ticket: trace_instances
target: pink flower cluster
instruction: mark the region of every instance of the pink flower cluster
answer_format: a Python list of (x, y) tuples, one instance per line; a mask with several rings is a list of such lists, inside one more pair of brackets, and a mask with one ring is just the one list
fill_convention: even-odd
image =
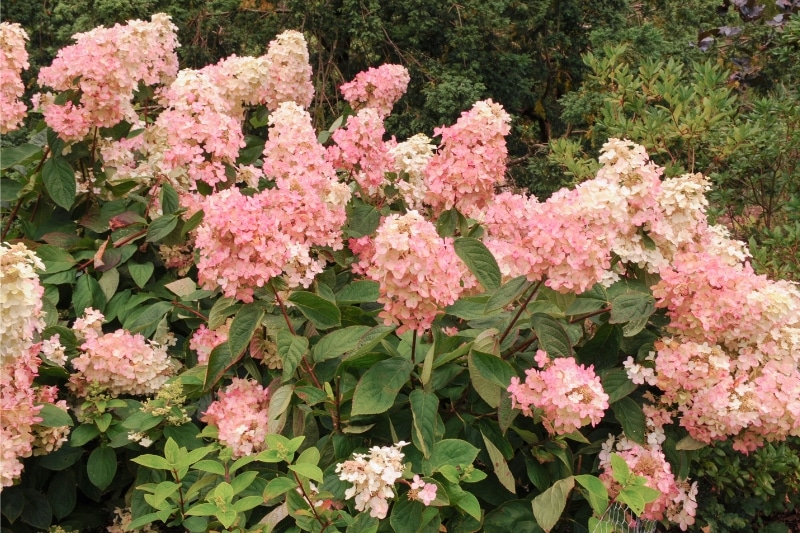
[(77, 334), (83, 337), (84, 341), (80, 347), (82, 354), (71, 360), (71, 364), (77, 372), (71, 376), (70, 383), (78, 395), (85, 394), (87, 385), (94, 383), (99, 385), (112, 396), (125, 395), (141, 395), (152, 394), (158, 391), (175, 372), (175, 365), (169, 356), (166, 347), (148, 340), (140, 334), (133, 335), (124, 329), (119, 329), (112, 333), (104, 334), (100, 328), (104, 316), (94, 309), (87, 309), (84, 318), (77, 320), (73, 327)]
[(197, 360), (198, 364), (206, 364), (213, 349), (217, 346), (227, 341), (230, 325), (233, 319), (229, 319), (225, 324), (213, 330), (207, 328), (203, 323), (192, 335), (189, 342), (189, 348), (197, 353)]
[(0, 133), (5, 134), (17, 128), (21, 123), (27, 111), (25, 104), (19, 100), (24, 92), (24, 86), (20, 76), (21, 71), (29, 67), (28, 56), (25, 46), (28, 37), (26, 32), (19, 24), (3, 22), (0, 26), (0, 109), (2, 109), (2, 116), (0, 116)]
[(136, 20), (109, 28), (100, 27), (85, 33), (75, 34), (76, 44), (60, 50), (52, 65), (41, 69), (38, 82), (60, 91), (79, 90), (79, 102), (70, 101), (62, 105), (56, 104), (52, 95), (43, 95), (40, 100), (46, 122), (63, 140), (79, 140), (88, 134), (92, 127), (111, 127), (123, 120), (135, 122), (138, 116), (131, 101), (140, 82), (149, 85), (164, 83), (174, 78), (178, 71), (176, 27), (172, 24), (168, 15), (156, 14), (151, 17), (151, 22)]
[(426, 203), (431, 206), (435, 214), (455, 207), (467, 216), (472, 216), (487, 206), (493, 198), (495, 186), (504, 184), (507, 150), (504, 138), (510, 131), (510, 117), (500, 105), (490, 100), (478, 101), (469, 112), (464, 112), (454, 126), (434, 129), (435, 135), (441, 135), (442, 140), (440, 149), (429, 162), (425, 170), (425, 179), (427, 186)]
[(244, 301), (252, 301), (253, 290), (266, 284), (271, 278), (285, 274), (288, 287), (309, 286), (316, 274), (322, 271), (326, 260), (314, 254), (314, 247), (342, 248), (341, 228), (346, 219), (345, 207), (350, 197), (349, 189), (336, 181), (335, 171), (322, 159), (321, 147), (315, 142), (309, 114), (295, 104), (287, 103), (280, 106), (271, 118), (270, 138), (265, 157), (265, 169), (276, 181), (278, 188), (265, 190), (252, 196), (244, 196), (236, 187), (213, 194), (205, 199), (205, 217), (196, 234), (196, 245), (201, 251), (201, 259), (198, 265), (200, 283), (207, 288), (221, 287), (227, 296), (234, 296)]
[(265, 441), (267, 433), (268, 411), (270, 396), (269, 390), (263, 387), (257, 381), (235, 378), (225, 389), (218, 392), (218, 398), (209, 406), (201, 420), (218, 428), (218, 438), (220, 442), (232, 449), (234, 459), (262, 451), (266, 445)]
[(362, 195), (368, 197), (378, 196), (386, 182), (385, 173), (392, 168), (394, 160), (390, 152), (390, 146), (382, 140), (385, 133), (383, 117), (377, 110), (368, 107), (363, 109), (355, 116), (349, 118), (346, 126), (338, 129), (331, 135), (336, 144), (328, 147), (328, 158), (333, 165), (350, 173), (361, 188)]
[(17, 353), (15, 359), (3, 363), (0, 367), (0, 488), (12, 485), (14, 480), (20, 476), (23, 469), (21, 459), (32, 455), (33, 449), (37, 434), (35, 427), (42, 420), (38, 415), (41, 407), (37, 405), (39, 399), (36, 391), (33, 387), (34, 378), (38, 375), (38, 368), (41, 361), (38, 356), (39, 346), (31, 343), (24, 351)]
[(607, 442), (603, 444), (599, 459), (602, 472), (600, 477), (607, 489), (611, 498), (615, 498), (621, 490), (621, 485), (614, 479), (610, 455), (616, 454), (625, 460), (632, 474), (646, 478), (645, 486), (660, 491), (661, 495), (654, 501), (646, 505), (641, 518), (649, 520), (661, 520), (665, 518), (679, 526), (682, 531), (686, 531), (695, 522), (696, 508), (697, 482), (689, 484), (688, 480), (679, 480), (675, 478), (659, 444), (638, 445), (624, 437), (616, 439), (611, 435)]
[(663, 399), (675, 405), (680, 414), (681, 423), (696, 440), (708, 443), (733, 436), (735, 448), (745, 452), (754, 450), (766, 440), (781, 440), (790, 435), (800, 435), (800, 289), (787, 281), (771, 281), (754, 273), (748, 264), (731, 265), (726, 257), (697, 252), (677, 254), (672, 267), (661, 270), (661, 281), (652, 288), (660, 306), (667, 308), (674, 337), (657, 342), (656, 370), (658, 386), (664, 391)]
[(341, 93), (354, 110), (365, 108), (375, 109), (382, 118), (390, 114), (393, 106), (406, 92), (410, 77), (406, 68), (401, 65), (386, 64), (376, 68), (372, 68), (360, 73), (351, 81), (340, 86)]
[(382, 221), (371, 244), (371, 254), (362, 256), (360, 267), (368, 277), (380, 283), (380, 296), (378, 300), (385, 308), (380, 314), (386, 324), (399, 324), (399, 332), (415, 330), (421, 333), (429, 329), (433, 321), (444, 307), (455, 302), (464, 291), (476, 286), (477, 282), (465, 265), (456, 254), (451, 239), (442, 239), (437, 233), (434, 225), (414, 210), (404, 215), (390, 215)]
[[(2, 341), (0, 345), (0, 488), (10, 486), (21, 474), (23, 466), (20, 460), (33, 454), (39, 455), (58, 449), (65, 440), (68, 428), (45, 428), (37, 425), (43, 420), (39, 416), (42, 403), (51, 403), (63, 408), (66, 402), (57, 400), (57, 387), (37, 387), (34, 383), (41, 361), (42, 342), (36, 342), (44, 326), (42, 311), (42, 300), (44, 292), (35, 269), (44, 269), (44, 265), (38, 257), (21, 243), (13, 245), (2, 243), (0, 249), (0, 335)], [(57, 341), (50, 341), (50, 346), (54, 348)]]
[(599, 377), (594, 373), (593, 366), (586, 368), (579, 364), (572, 357), (549, 359), (544, 350), (537, 350), (536, 361), (544, 370), (526, 369), (526, 379), (522, 383), (518, 377), (513, 377), (508, 388), (512, 401), (512, 407), (521, 409), (526, 416), (541, 416), (542, 422), (549, 433), (558, 435), (571, 433), (590, 423), (595, 427), (602, 419), (605, 411), (608, 407), (608, 396), (603, 389)]

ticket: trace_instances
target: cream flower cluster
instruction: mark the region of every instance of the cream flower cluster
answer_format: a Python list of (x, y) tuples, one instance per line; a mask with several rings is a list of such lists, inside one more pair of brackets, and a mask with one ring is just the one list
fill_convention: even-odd
[(432, 157), (435, 149), (430, 138), (423, 134), (416, 134), (408, 139), (389, 148), (389, 153), (394, 159), (393, 171), (398, 175), (393, 184), (398, 190), (409, 209), (422, 210), (427, 189), (424, 178), (424, 170)]
[(28, 54), (25, 47), (28, 36), (24, 29), (19, 24), (3, 22), (0, 26), (0, 108), (3, 112), (0, 116), (0, 133), (5, 134), (17, 128), (21, 123), (27, 111), (25, 104), (19, 100), (24, 92), (24, 86), (20, 76), (21, 71), (28, 68)]
[(44, 265), (38, 257), (21, 243), (12, 245), (1, 243), (0, 248), (0, 318), (0, 364), (6, 365), (24, 354), (33, 341), (35, 335), (42, 331), (44, 325), (42, 314), (42, 300), (44, 289), (39, 282), (39, 277), (35, 269), (44, 270)]
[(386, 447), (372, 447), (369, 454), (353, 454), (353, 458), (337, 465), (336, 470), (341, 480), (349, 482), (354, 485), (345, 491), (345, 499), (355, 498), (355, 506), (357, 511), (363, 511), (369, 508), (371, 516), (380, 519), (385, 518), (388, 511), (388, 499), (394, 498), (394, 483), (401, 478), (405, 467), (403, 463), (404, 455), (400, 449), (408, 443), (402, 441), (392, 446)]

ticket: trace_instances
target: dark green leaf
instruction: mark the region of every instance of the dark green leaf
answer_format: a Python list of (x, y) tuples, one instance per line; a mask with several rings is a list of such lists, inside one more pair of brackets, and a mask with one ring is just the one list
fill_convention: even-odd
[(173, 231), (177, 226), (179, 219), (177, 215), (173, 214), (165, 214), (152, 222), (148, 228), (146, 242), (157, 242), (163, 239)]
[(373, 234), (378, 227), (380, 222), (380, 214), (373, 206), (362, 203), (355, 203), (348, 207), (348, 236), (356, 238)]
[(75, 479), (75, 475), (72, 469), (56, 473), (48, 486), (47, 497), (54, 515), (57, 520), (61, 520), (72, 512), (77, 502), (77, 485)]
[(24, 144), (19, 146), (3, 146), (0, 156), (0, 169), (5, 170), (14, 166), (22, 163), (35, 157), (41, 157), (41, 147), (31, 144)]
[(57, 205), (67, 210), (71, 208), (74, 202), (77, 190), (74, 170), (67, 160), (59, 156), (53, 156), (46, 161), (42, 167), (42, 178), (48, 194)]
[(601, 379), (604, 390), (609, 396), (608, 404), (612, 404), (632, 393), (637, 387), (634, 383), (630, 381), (625, 370), (621, 368), (615, 368), (605, 372), (601, 375)]
[(163, 183), (161, 186), (161, 208), (164, 215), (171, 215), (180, 208), (179, 198), (175, 189), (168, 183)]
[(234, 314), (241, 306), (235, 298), (223, 297), (216, 300), (209, 314), (208, 329), (215, 330), (225, 323), (228, 317)]
[(117, 461), (115, 451), (111, 448), (102, 446), (94, 450), (90, 455), (87, 464), (87, 474), (92, 484), (102, 490), (108, 487), (116, 474), (117, 466)]
[(650, 294), (635, 292), (619, 295), (612, 300), (611, 313), (609, 323), (614, 324), (627, 322), (648, 317), (655, 312), (655, 298)]
[(81, 316), (87, 308), (93, 308), (99, 311), (103, 312), (106, 304), (106, 299), (102, 289), (97, 281), (92, 277), (88, 275), (83, 275), (78, 279), (73, 296), (73, 304), (76, 315)]
[(58, 427), (73, 426), (73, 421), (67, 411), (49, 403), (44, 403), (38, 415), (42, 420), (38, 425), (46, 427)]
[(141, 313), (137, 315), (133, 319), (124, 321), (124, 326), (132, 333), (141, 333), (146, 337), (150, 337), (155, 331), (160, 321), (164, 318), (165, 314), (172, 309), (172, 303), (164, 301), (160, 301), (150, 305)]
[(395, 357), (378, 362), (366, 371), (356, 386), (353, 398), (352, 415), (378, 414), (387, 411), (393, 404), (397, 394), (404, 384), (409, 380), (414, 365), (409, 361)]
[(510, 384), (511, 378), (516, 375), (512, 366), (497, 356), (473, 350), (469, 353), (470, 362), (480, 374), (484, 378), (505, 389)]
[(442, 466), (449, 465), (455, 467), (461, 467), (471, 465), (477, 456), (479, 451), (476, 447), (465, 441), (457, 439), (444, 439), (434, 444), (432, 453), (430, 459), (423, 461), (423, 468), (426, 475), (431, 475), (439, 470)]
[(525, 276), (520, 276), (511, 280), (500, 287), (491, 296), (485, 306), (484, 311), (486, 313), (503, 308), (512, 302), (521, 297), (524, 292), (530, 287), (530, 282), (528, 282)]
[(578, 355), (577, 358), (579, 362), (586, 365), (593, 364), (596, 370), (600, 370), (616, 366), (619, 357), (621, 344), (623, 335), (619, 326), (606, 323), (600, 326), (595, 333), (593, 337), (577, 350)]
[(455, 240), (454, 245), (456, 253), (464, 262), (472, 273), (486, 290), (497, 290), (500, 286), (502, 277), (495, 258), (482, 242), (476, 239), (467, 237), (460, 237)]
[(276, 339), (277, 351), (281, 358), (283, 365), (283, 372), (284, 380), (288, 380), (294, 372), (308, 348), (308, 338), (296, 335), (286, 330), (280, 330), (277, 335)]
[(646, 421), (644, 413), (640, 405), (628, 396), (610, 405), (617, 419), (620, 423), (627, 437), (640, 444), (645, 444)]
[(322, 337), (314, 347), (314, 361), (319, 362), (338, 357), (347, 352), (355, 350), (365, 333), (370, 330), (370, 326), (352, 326), (345, 328), (336, 330)]
[(562, 324), (548, 315), (536, 313), (531, 317), (531, 324), (538, 338), (540, 348), (546, 351), (550, 357), (569, 357), (573, 356), (572, 344), (568, 335)]
[(344, 286), (340, 291), (336, 293), (336, 302), (340, 304), (350, 304), (375, 302), (379, 296), (379, 283), (369, 280), (358, 280), (350, 283)]
[(47, 497), (40, 491), (29, 488), (23, 489), (25, 503), (21, 517), (23, 522), (39, 530), (49, 530), (52, 520), (52, 511)]
[(143, 288), (152, 275), (154, 270), (154, 266), (153, 263), (149, 262), (142, 264), (132, 262), (127, 264), (130, 273), (132, 278), (138, 287)]
[(290, 296), (288, 300), (294, 303), (304, 316), (319, 330), (329, 329), (340, 325), (341, 315), (337, 305), (313, 293), (305, 291), (295, 291)]
[(415, 446), (423, 453), (424, 457), (429, 458), (432, 452), (435, 439), (435, 427), (438, 414), (438, 409), (439, 401), (436, 394), (419, 390), (414, 390), (409, 396), (412, 412), (413, 428), (412, 439)]

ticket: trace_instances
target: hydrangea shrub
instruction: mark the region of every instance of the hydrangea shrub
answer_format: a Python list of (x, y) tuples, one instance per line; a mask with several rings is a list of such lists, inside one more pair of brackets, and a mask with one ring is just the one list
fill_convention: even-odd
[[(794, 285), (757, 276), (747, 263), (746, 247), (705, 219), (707, 180), (697, 173), (666, 179), (641, 146), (619, 138), (606, 142), (595, 178), (544, 200), (504, 189), (510, 116), (492, 100), (479, 101), (454, 124), (404, 140), (386, 138), (383, 122), (408, 85), (408, 72), (398, 64), (371, 69), (340, 88), (354, 110), (318, 134), (307, 109), (314, 96), (303, 34), (286, 31), (259, 57), (232, 57), (199, 70), (178, 70), (174, 52), (177, 42), (168, 16), (83, 33), (40, 74), (39, 84), (57, 92), (38, 95), (28, 115), (43, 117), (30, 141), (3, 160), (2, 311), (2, 524), (30, 531), (53, 528), (127, 530), (372, 532), (558, 530), (578, 525), (593, 531), (614, 531), (607, 510), (619, 503), (633, 517), (688, 529), (695, 523), (697, 486), (691, 479), (695, 450), (730, 439), (743, 454), (800, 432), (800, 291)], [(24, 39), (8, 39), (7, 57), (23, 58)], [(25, 61), (15, 60), (2, 67), (18, 73)]]

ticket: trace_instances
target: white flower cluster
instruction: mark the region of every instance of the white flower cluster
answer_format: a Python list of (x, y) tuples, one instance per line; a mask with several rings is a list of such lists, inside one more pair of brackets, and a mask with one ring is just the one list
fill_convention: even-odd
[(386, 447), (373, 446), (368, 454), (354, 454), (352, 459), (337, 465), (336, 470), (341, 480), (350, 482), (354, 485), (346, 490), (345, 499), (355, 498), (355, 506), (358, 511), (370, 510), (370, 516), (380, 519), (385, 518), (388, 511), (388, 499), (394, 497), (394, 484), (402, 475), (404, 469), (402, 447), (409, 443), (401, 441), (394, 445)]
[(44, 324), (42, 317), (42, 306), (43, 288), (40, 284), (35, 268), (44, 269), (42, 261), (21, 243), (12, 245), (3, 242), (0, 247), (0, 321), (0, 364), (4, 365), (9, 364), (28, 350), (33, 342), (34, 334), (42, 331)]
[(423, 134), (417, 134), (389, 149), (389, 153), (395, 159), (395, 170), (398, 174), (403, 173), (407, 174), (407, 181), (398, 177), (395, 185), (404, 199), (409, 209), (417, 210), (422, 208), (427, 188), (424, 181), (424, 170), (432, 156), (435, 148), (430, 138)]

